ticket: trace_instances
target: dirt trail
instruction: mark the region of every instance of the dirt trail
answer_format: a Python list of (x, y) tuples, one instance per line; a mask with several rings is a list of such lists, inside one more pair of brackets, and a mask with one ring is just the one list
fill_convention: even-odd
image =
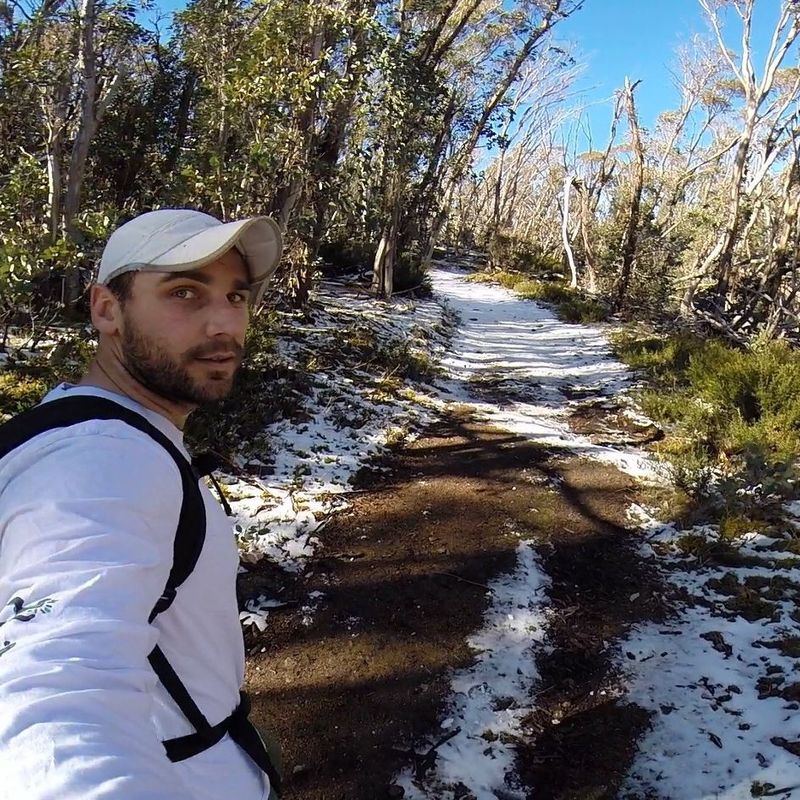
[[(364, 473), (349, 510), (334, 517), (322, 535), (323, 545), (306, 575), (291, 584), (285, 575), (263, 565), (244, 578), (242, 590), (250, 597), (262, 590), (285, 597), (291, 605), (273, 613), (264, 635), (248, 634), (248, 689), (253, 693), (256, 719), (271, 726), (282, 742), (289, 776), (285, 800), (373, 800), (401, 796), (391, 777), (410, 762), (422, 775), (433, 762), (412, 754), (416, 746), (435, 740), (452, 670), (469, 665), (473, 657), (464, 640), (479, 627), (488, 602), (487, 582), (514, 567), (518, 533), (537, 542), (552, 582), (549, 642), (555, 649), (540, 660), (535, 713), (526, 721), (526, 740), (517, 744), (519, 773), (535, 798), (612, 798), (634, 752), (636, 738), (647, 723), (646, 714), (619, 701), (616, 678), (610, 671), (609, 646), (633, 620), (658, 617), (657, 590), (639, 568), (624, 515), (637, 490), (630, 479), (611, 466), (580, 460), (464, 418), (439, 424), (420, 439), (384, 459), (391, 471)], [(291, 604), (293, 597), (302, 605), (313, 591), (324, 593), (314, 611)]]

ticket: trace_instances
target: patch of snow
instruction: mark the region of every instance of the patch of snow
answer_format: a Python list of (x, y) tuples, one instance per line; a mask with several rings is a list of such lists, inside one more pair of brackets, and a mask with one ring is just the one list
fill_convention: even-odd
[[(260, 478), (225, 476), (227, 494), (236, 519), (237, 540), (244, 560), (253, 562), (265, 557), (292, 572), (300, 572), (319, 544), (318, 535), (328, 515), (345, 507), (353, 476), (391, 442), (404, 434), (411, 440), (415, 430), (436, 418), (422, 393), (383, 393), (374, 375), (343, 362), (329, 369), (312, 372), (310, 395), (296, 398), (304, 411), (302, 423), (280, 420), (264, 431), (275, 459), (267, 475)], [(279, 354), (289, 364), (310, 359), (319, 343), (331, 347), (331, 338), (350, 324), (364, 325), (370, 337), (388, 346), (410, 346), (432, 358), (444, 348), (447, 310), (435, 300), (413, 301), (401, 299), (388, 303), (365, 297), (332, 283), (324, 284), (318, 298), (323, 303), (312, 328), (286, 324), (290, 336), (279, 339)], [(257, 458), (240, 465), (245, 473), (259, 462)], [(442, 331), (437, 335), (430, 334), (432, 327)]]
[(598, 445), (570, 430), (567, 422), (568, 406), (567, 395), (574, 392), (614, 396), (633, 386), (633, 379), (625, 365), (613, 358), (604, 330), (598, 325), (573, 325), (564, 323), (550, 310), (499, 286), (465, 281), (463, 272), (438, 267), (430, 272), (433, 288), (462, 319), (461, 327), (442, 363), (451, 378), (446, 385), (448, 402), (471, 404), (481, 418), (493, 425), (546, 445), (569, 450), (577, 455), (613, 464), (623, 471), (640, 479), (663, 483), (666, 478), (666, 470), (639, 450)]
[[(713, 526), (699, 526), (684, 532), (650, 519), (642, 523), (648, 534), (642, 553), (655, 559), (654, 545), (672, 549), (660, 556), (665, 578), (691, 599), (679, 604), (677, 617), (665, 623), (636, 626), (620, 645), (619, 667), (628, 675), (628, 699), (651, 712), (651, 728), (639, 744), (639, 752), (619, 797), (683, 797), (733, 800), (761, 796), (758, 792), (775, 791), (768, 796), (789, 798), (791, 788), (800, 784), (800, 761), (780, 744), (800, 741), (800, 707), (794, 695), (797, 660), (782, 653), (774, 644), (800, 636), (800, 624), (792, 617), (800, 591), (800, 569), (774, 562), (782, 553), (764, 550), (777, 540), (753, 532), (742, 537), (743, 553), (768, 559), (763, 566), (683, 568), (674, 543), (688, 534), (719, 542), (719, 531)], [(762, 584), (776, 578), (782, 583), (770, 594), (775, 614), (749, 621), (730, 608), (731, 596), (718, 591), (722, 579), (740, 582), (755, 578)], [(757, 589), (749, 588), (751, 598), (758, 600)]]
[(283, 607), (287, 604), (279, 600), (268, 598), (262, 594), (258, 598), (249, 600), (245, 604), (245, 611), (240, 613), (240, 621), (243, 626), (254, 625), (261, 632), (265, 632), (267, 625), (267, 618), (269, 614), (269, 609)]
[(434, 797), (438, 800), (453, 800), (455, 784), (462, 783), (478, 798), (495, 798), (502, 789), (504, 799), (527, 797), (517, 782), (514, 770), (515, 750), (513, 740), (522, 736), (521, 722), (530, 713), (532, 689), (538, 677), (534, 659), (534, 649), (543, 641), (546, 620), (545, 593), (548, 583), (531, 542), (523, 541), (518, 544), (516, 570), (490, 583), (492, 602), (484, 617), (483, 627), (467, 641), (476, 652), (476, 661), (470, 668), (456, 672), (451, 681), (452, 696), (441, 728), (457, 734), (438, 747), (435, 772), (419, 786), (410, 770), (404, 770), (395, 781), (404, 788), (406, 798), (417, 800)]

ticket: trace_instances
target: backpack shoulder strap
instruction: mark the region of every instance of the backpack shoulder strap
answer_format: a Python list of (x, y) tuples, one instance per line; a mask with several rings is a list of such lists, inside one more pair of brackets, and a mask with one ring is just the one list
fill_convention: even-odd
[(177, 590), (193, 571), (203, 547), (206, 529), (205, 506), (199, 486), (199, 476), (187, 459), (170, 439), (141, 415), (113, 401), (95, 396), (75, 395), (41, 404), (18, 415), (0, 426), (0, 459), (34, 437), (49, 430), (67, 427), (94, 419), (114, 419), (119, 420), (147, 434), (167, 451), (179, 469), (182, 485), (182, 503), (173, 546), (173, 563), (163, 592), (150, 615), (149, 621), (168, 608), (174, 600)]

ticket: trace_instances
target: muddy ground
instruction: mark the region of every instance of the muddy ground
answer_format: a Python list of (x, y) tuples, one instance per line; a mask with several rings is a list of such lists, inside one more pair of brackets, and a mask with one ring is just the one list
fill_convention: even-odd
[[(349, 509), (333, 517), (321, 536), (323, 544), (305, 576), (293, 579), (263, 563), (242, 580), (241, 592), (250, 598), (262, 591), (284, 598), (289, 605), (272, 613), (266, 632), (246, 636), (249, 650), (247, 688), (253, 694), (256, 721), (271, 727), (283, 744), (287, 775), (286, 800), (374, 800), (401, 796), (391, 777), (410, 762), (422, 773), (430, 766), (451, 670), (470, 665), (472, 656), (464, 640), (479, 627), (489, 599), (487, 585), (496, 575), (513, 569), (518, 532), (540, 543), (539, 551), (553, 583), (550, 594), (554, 610), (548, 636), (553, 651), (539, 659), (534, 713), (526, 721), (526, 738), (517, 744), (518, 771), (536, 800), (613, 798), (634, 754), (636, 740), (648, 722), (645, 712), (626, 704), (611, 666), (611, 645), (633, 621), (661, 616), (660, 589), (643, 570), (634, 552), (635, 534), (626, 527), (626, 510), (639, 492), (631, 479), (611, 466), (576, 458), (464, 418), (442, 423), (361, 475)], [(315, 609), (303, 608), (312, 592), (322, 592)], [(428, 759), (413, 752), (428, 749)]]

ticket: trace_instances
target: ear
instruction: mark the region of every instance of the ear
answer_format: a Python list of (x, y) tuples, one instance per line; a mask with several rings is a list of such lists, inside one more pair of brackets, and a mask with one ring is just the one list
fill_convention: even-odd
[(120, 303), (116, 296), (105, 286), (99, 285), (93, 285), (90, 290), (90, 307), (92, 323), (100, 334), (115, 335), (121, 331), (122, 317), (122, 311)]

